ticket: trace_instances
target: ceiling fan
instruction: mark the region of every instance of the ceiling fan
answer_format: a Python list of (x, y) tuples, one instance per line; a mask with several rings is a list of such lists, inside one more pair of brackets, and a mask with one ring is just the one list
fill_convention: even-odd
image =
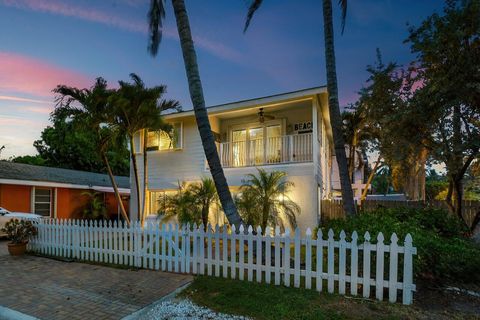
[(276, 119), (275, 118), (275, 117), (271, 115), (265, 114), (265, 111), (264, 113), (263, 108), (259, 108), (259, 112), (257, 113), (259, 118), (259, 122), (262, 123), (266, 122), (265, 121), (265, 119), (270, 120)]

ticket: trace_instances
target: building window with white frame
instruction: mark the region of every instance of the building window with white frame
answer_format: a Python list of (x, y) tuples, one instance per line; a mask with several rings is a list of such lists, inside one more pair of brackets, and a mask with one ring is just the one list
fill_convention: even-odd
[(182, 146), (183, 130), (182, 123), (175, 123), (171, 125), (173, 129), (168, 132), (162, 130), (154, 131), (149, 131), (147, 139), (147, 151), (156, 151), (175, 150), (182, 149), (183, 145)]
[(46, 188), (35, 188), (34, 191), (34, 213), (39, 215), (46, 216), (51, 216), (52, 208), (52, 189)]

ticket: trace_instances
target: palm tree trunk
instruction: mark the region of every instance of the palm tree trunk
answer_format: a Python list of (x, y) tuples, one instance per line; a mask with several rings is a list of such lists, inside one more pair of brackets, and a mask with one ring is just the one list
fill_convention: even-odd
[(238, 213), (227, 183), (217, 150), (209, 121), (204, 99), (202, 86), (199, 73), (196, 54), (184, 1), (182, 0), (172, 0), (177, 26), (178, 32), (180, 39), (186, 72), (188, 80), (190, 94), (194, 110), (196, 121), (204, 150), (205, 154), (216, 188), (222, 206), (229, 223), (238, 227), (242, 224), (242, 220)]
[(103, 151), (101, 155), (104, 163), (107, 169), (108, 174), (111, 181), (115, 196), (118, 203), (120, 207), (121, 214), (125, 221), (126, 221), (127, 225), (130, 225), (130, 220), (127, 214), (120, 195), (116, 182), (107, 157)]
[(144, 130), (143, 149), (143, 204), (141, 218), (141, 225), (143, 228), (146, 215), (147, 200), (146, 193), (147, 195), (148, 186), (147, 188), (148, 180), (148, 163), (147, 150), (148, 134), (148, 130), (146, 129)]
[(141, 219), (141, 207), (140, 203), (141, 199), (140, 194), (140, 187), (137, 160), (135, 149), (133, 136), (129, 136), (131, 151), (131, 158), (133, 167), (135, 182), (136, 187), (137, 207), (137, 214), (139, 219)]
[(323, 0), (324, 31), (325, 43), (326, 70), (327, 72), (327, 85), (329, 100), (329, 110), (334, 142), (335, 153), (338, 166), (342, 193), (343, 206), (346, 215), (355, 215), (356, 213), (351, 182), (349, 175), (342, 129), (342, 124), (338, 98), (337, 78), (334, 45), (334, 36), (332, 16), (332, 5), (331, 0)]

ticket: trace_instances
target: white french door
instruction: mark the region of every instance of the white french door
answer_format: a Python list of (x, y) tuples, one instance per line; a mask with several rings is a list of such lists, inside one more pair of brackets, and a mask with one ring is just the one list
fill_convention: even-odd
[(263, 123), (254, 123), (246, 125), (242, 125), (236, 126), (231, 129), (231, 158), (230, 162), (234, 167), (250, 165), (249, 166), (280, 162), (282, 151), (282, 123), (280, 119)]

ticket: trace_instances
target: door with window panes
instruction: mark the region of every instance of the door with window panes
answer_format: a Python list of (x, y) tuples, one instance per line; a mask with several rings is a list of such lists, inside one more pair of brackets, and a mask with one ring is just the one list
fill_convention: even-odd
[(273, 123), (263, 123), (253, 124), (239, 128), (236, 128), (231, 131), (232, 147), (231, 155), (232, 159), (230, 161), (234, 167), (245, 166), (252, 166), (270, 163), (277, 163), (281, 162), (282, 146), (282, 127), (280, 122), (276, 121)]

